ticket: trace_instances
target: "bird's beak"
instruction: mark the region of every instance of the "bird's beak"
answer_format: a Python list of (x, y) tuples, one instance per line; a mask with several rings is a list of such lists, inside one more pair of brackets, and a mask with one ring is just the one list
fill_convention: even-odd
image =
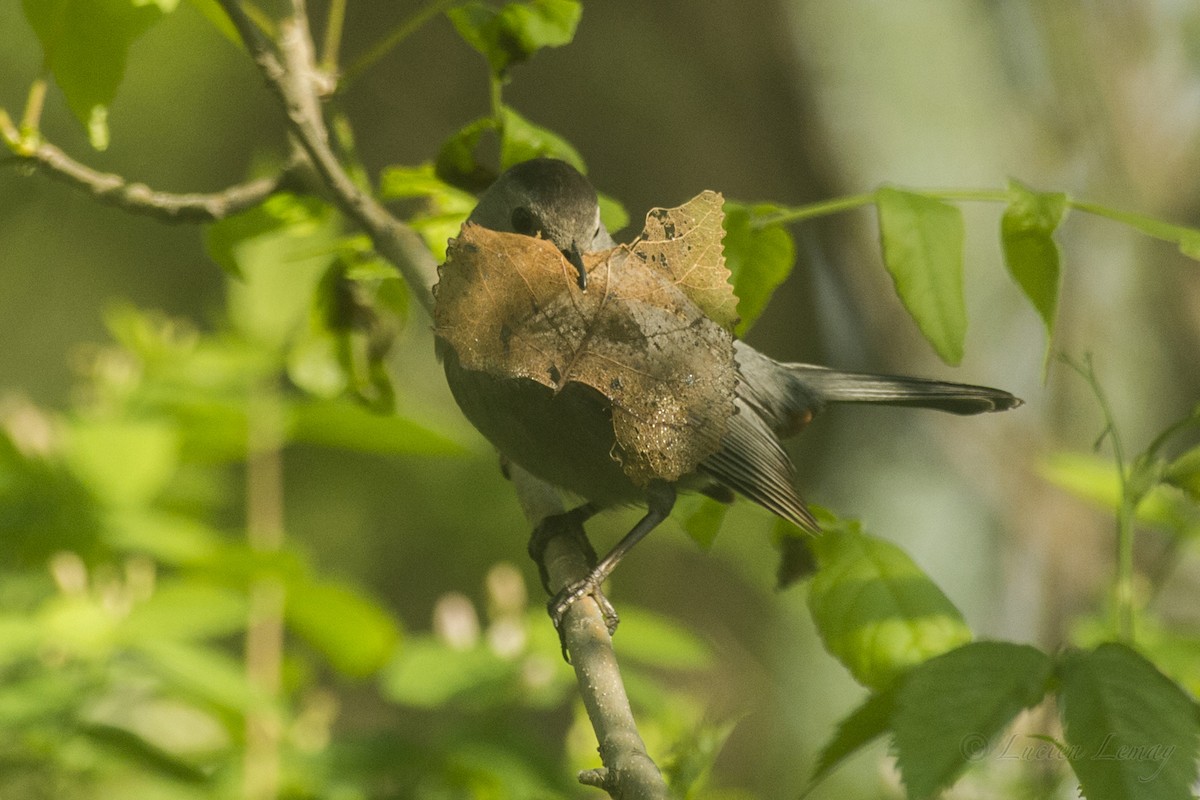
[(564, 256), (571, 265), (576, 269), (578, 274), (577, 281), (579, 287), (581, 291), (586, 291), (587, 287), (587, 274), (580, 250), (576, 245), (572, 244), (569, 248), (562, 251)]

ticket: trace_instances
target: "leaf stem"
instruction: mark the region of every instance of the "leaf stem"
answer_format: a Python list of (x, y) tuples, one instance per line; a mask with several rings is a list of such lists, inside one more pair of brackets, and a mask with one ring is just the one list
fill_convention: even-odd
[(344, 71), (339, 88), (344, 89), (385, 56), (393, 49), (426, 23), (452, 5), (457, 0), (434, 0), (407, 19), (401, 22), (396, 28)]
[(1100, 407), (1105, 423), (1105, 429), (1096, 445), (1106, 437), (1110, 439), (1119, 476), (1120, 500), (1117, 511), (1116, 568), (1114, 582), (1115, 628), (1119, 640), (1130, 645), (1134, 639), (1134, 508), (1135, 502), (1125, 459), (1124, 450), (1107, 397), (1095, 373), (1091, 353), (1085, 355), (1083, 364), (1065, 354), (1060, 354), (1060, 359), (1083, 378), (1088, 384)]
[(1073, 208), (1098, 216), (1116, 221), (1140, 231), (1148, 236), (1173, 243), (1180, 244), (1192, 237), (1200, 236), (1200, 231), (1171, 223), (1146, 215), (1118, 210), (1093, 202), (1068, 199), (1068, 204)]
[(21, 123), (21, 132), (27, 136), (39, 128), (48, 86), (48, 83), (44, 75), (35, 79), (30, 86)]
[(751, 220), (751, 228), (756, 229), (803, 221), (809, 219), (833, 214), (871, 204), (875, 199), (875, 192), (842, 197), (792, 208)]
[(323, 40), (321, 64), (322, 70), (332, 75), (336, 72), (340, 54), (340, 46), (343, 32), (347, 0), (330, 0)]

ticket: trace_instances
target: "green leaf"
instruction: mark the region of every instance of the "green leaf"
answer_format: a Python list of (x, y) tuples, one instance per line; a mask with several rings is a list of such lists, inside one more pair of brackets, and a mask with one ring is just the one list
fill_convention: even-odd
[(818, 758), (817, 764), (809, 783), (810, 787), (825, 779), (841, 762), (885, 733), (890, 729), (896, 694), (896, 685), (879, 692), (871, 694), (860, 706), (839, 723), (834, 736), (824, 745)]
[(963, 224), (961, 212), (957, 208), (926, 196), (889, 187), (882, 187), (875, 193), (885, 265), (893, 278), (898, 296), (928, 341), (945, 363), (956, 365), (961, 362), (967, 322), (963, 290)]
[[(1039, 465), (1039, 473), (1049, 481), (1068, 491), (1105, 509), (1116, 512), (1121, 502), (1121, 482), (1115, 466), (1111, 460), (1096, 455), (1063, 452), (1050, 455)], [(1200, 525), (1200, 516), (1194, 504), (1179, 492), (1169, 486), (1157, 485), (1147, 491), (1135, 507), (1135, 518), (1141, 522), (1160, 526), (1183, 533), (1197, 530)]]
[(315, 583), (306, 581), (287, 585), (286, 618), (291, 628), (326, 657), (331, 665), (341, 673), (354, 677), (364, 677), (377, 671), (390, 660), (400, 639), (400, 631), (392, 616), (379, 605), (348, 586), (330, 582)]
[(531, 159), (541, 157), (551, 157), (566, 161), (582, 173), (586, 173), (586, 166), (580, 153), (563, 138), (552, 132), (527, 120), (510, 107), (503, 106), (500, 113), (500, 164), (502, 170)]
[(121, 635), (132, 641), (144, 639), (166, 639), (197, 640), (232, 634), (244, 629), (247, 618), (247, 605), (244, 595), (229, 588), (192, 580), (164, 581), (147, 600), (136, 604), (122, 624)]
[(89, 739), (117, 755), (124, 764), (134, 768), (140, 773), (154, 774), (191, 784), (205, 784), (212, 780), (211, 772), (195, 765), (126, 728), (106, 723), (85, 723), (78, 729)]
[(427, 202), (431, 213), (440, 214), (460, 213), (465, 217), (474, 208), (476, 197), (438, 178), (433, 162), (427, 162), (415, 167), (393, 166), (386, 168), (381, 174), (379, 191), (382, 198), (387, 200), (408, 199), (421, 199)]
[(121, 551), (143, 554), (170, 565), (193, 565), (201, 563), (214, 556), (223, 543), (221, 535), (193, 516), (176, 513), (168, 513), (151, 509), (135, 509), (113, 514), (105, 539), (109, 545)]
[(72, 113), (88, 129), (90, 143), (97, 150), (104, 150), (108, 144), (107, 111), (124, 76), (128, 52), (132, 44), (174, 6), (174, 2), (137, 0), (23, 0), (24, 13), (42, 45), (45, 65), (53, 74)]
[(738, 301), (739, 322), (735, 330), (736, 335), (743, 336), (765, 308), (773, 292), (790, 274), (795, 261), (795, 246), (791, 234), (781, 225), (756, 226), (755, 219), (780, 211), (777, 206), (762, 204), (752, 206), (726, 201), (724, 223), (726, 234), (723, 242), (726, 265), (731, 270), (731, 278)]
[(241, 38), (232, 22), (216, 0), (188, 0), (201, 14), (211, 24), (228, 40), (236, 46), (242, 48)]
[(898, 688), (892, 722), (897, 761), (910, 798), (932, 797), (952, 783), (968, 764), (979, 760), (989, 752), (990, 744), (1020, 711), (1040, 703), (1047, 690), (1053, 667), (1051, 659), (1035, 647), (1001, 642), (973, 642), (932, 659), (911, 670)]
[(1143, 657), (1123, 644), (1107, 643), (1091, 651), (1069, 650), (1060, 657), (1057, 671), (1061, 681), (1060, 708), (1065, 731), (1066, 754), (1080, 782), (1082, 793), (1090, 800), (1184, 800), (1192, 797), (1191, 790), (1197, 778), (1197, 758), (1200, 741), (1200, 714), (1194, 701)]
[(36, 657), (42, 646), (43, 638), (41, 629), (36, 620), (24, 614), (2, 613), (0, 617), (0, 668), (5, 668), (11, 663)]
[(1176, 458), (1168, 465), (1164, 477), (1166, 481), (1188, 493), (1194, 501), (1200, 501), (1200, 445), (1187, 451)]
[(701, 495), (692, 495), (681, 498), (677, 503), (675, 517), (688, 535), (702, 548), (706, 550), (711, 547), (721, 527), (728, 509), (728, 505)]
[(175, 472), (179, 462), (180, 438), (173, 424), (160, 420), (130, 420), (81, 418), (71, 422), (68, 433), (67, 462), (83, 484), (103, 503), (119, 507), (128, 507), (146, 504), (162, 491)]
[[(444, 181), (439, 177), (432, 162), (415, 167), (389, 167), (381, 177), (381, 195), (387, 199), (415, 199), (423, 201), (423, 208), (418, 209), (408, 220), (439, 259), (444, 260), (448, 238), (456, 235), (477, 201), (474, 195)], [(469, 172), (476, 170), (473, 145), (469, 152), (455, 154), (456, 170), (465, 169)]]
[(382, 688), (385, 695), (395, 702), (420, 708), (441, 709), (449, 703), (479, 701), (487, 707), (505, 703), (510, 695), (514, 681), (518, 680), (519, 664), (502, 658), (487, 646), (479, 645), (464, 649), (456, 649), (430, 637), (409, 639), (395, 661), (384, 674)]
[(70, 467), (59, 460), (22, 454), (0, 428), (0, 563), (42, 570), (48, 558), (59, 550), (69, 550), (89, 558), (101, 549), (101, 504)]
[(331, 207), (315, 199), (279, 193), (251, 210), (207, 226), (206, 241), (210, 256), (229, 273), (241, 279), (230, 283), (228, 305), (230, 318), (236, 328), (253, 341), (269, 346), (282, 347), (308, 323), (313, 296), (319, 281), (337, 257), (341, 246), (341, 218)]
[(632, 608), (622, 608), (622, 636), (613, 638), (613, 646), (621, 660), (629, 659), (656, 668), (679, 670), (700, 670), (712, 664), (712, 650), (707, 644), (678, 622), (642, 609)]
[(601, 221), (610, 234), (614, 234), (625, 228), (629, 224), (630, 218), (628, 212), (620, 202), (603, 193), (598, 193), (598, 201), (600, 208)]
[(470, 2), (447, 11), (447, 15), (462, 38), (472, 47), (485, 56), (494, 75), (502, 78), (511, 66), (526, 61), (541, 48), (564, 46), (572, 40), (582, 12), (581, 4), (573, 0), (531, 0), (509, 3), (498, 9), (484, 2)]
[(399, 416), (374, 413), (349, 401), (330, 400), (301, 403), (292, 407), (288, 426), (289, 440), (379, 454), (458, 455), (465, 452), (461, 445), (412, 421)]
[(863, 534), (856, 523), (845, 523), (811, 539), (820, 567), (812, 581), (808, 599), (810, 611), (826, 648), (844, 664), (859, 682), (871, 688), (883, 688), (917, 664), (970, 641), (971, 633), (958, 609), (906, 554), (889, 542)]
[(441, 180), (456, 187), (476, 191), (486, 188), (496, 177), (495, 173), (481, 166), (475, 153), (484, 134), (490, 131), (497, 131), (499, 122), (491, 117), (484, 117), (472, 121), (449, 137), (443, 144), (435, 161), (435, 174)]
[(1009, 180), (1009, 203), (1001, 219), (1001, 238), (1006, 265), (1010, 273), (1042, 318), (1048, 337), (1052, 336), (1060, 286), (1060, 252), (1052, 235), (1063, 219), (1067, 205), (1067, 196), (1062, 193), (1037, 193), (1015, 180)]
[(142, 639), (137, 641), (134, 648), (171, 686), (203, 700), (229, 710), (239, 712), (262, 706), (268, 700), (248, 682), (243, 666), (235, 659), (213, 648), (175, 639)]
[(307, 335), (294, 342), (287, 355), (287, 373), (290, 380), (298, 387), (310, 394), (320, 398), (329, 399), (336, 397), (344, 391), (349, 382), (339, 356), (340, 346), (338, 337), (331, 333), (322, 331), (312, 331)]
[(726, 742), (736, 727), (738, 719), (707, 721), (688, 731), (684, 739), (675, 745), (663, 766), (663, 774), (671, 791), (671, 797), (688, 798), (706, 797), (702, 790), (708, 783), (711, 772)]

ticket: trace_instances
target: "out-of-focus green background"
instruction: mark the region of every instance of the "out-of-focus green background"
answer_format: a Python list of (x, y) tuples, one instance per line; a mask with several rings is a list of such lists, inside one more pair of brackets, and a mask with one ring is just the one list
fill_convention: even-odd
[[(756, 3), (610, 0), (588, 4), (575, 42), (516, 69), (505, 98), (527, 117), (564, 135), (587, 159), (592, 180), (638, 218), (652, 205), (674, 205), (708, 187), (740, 200), (795, 204), (873, 189), (882, 182), (918, 187), (1002, 187), (1008, 178), (1192, 225), (1200, 224), (1200, 7), (1170, 0), (1101, 4), (1072, 0), (937, 0)], [(880, 262), (872, 215), (860, 211), (796, 227), (799, 264), (749, 338), (773, 357), (859, 369), (925, 374), (1004, 387), (1028, 401), (1018, 412), (968, 419), (901, 410), (833, 409), (793, 447), (805, 495), (902, 544), (963, 611), (976, 633), (1058, 646), (1075, 613), (1096, 606), (1111, 569), (1111, 523), (1038, 476), (1039, 459), (1061, 448), (1086, 450), (1103, 426), (1082, 382), (1055, 365), (1042, 383), (1043, 330), (1000, 264), (996, 205), (967, 206), (968, 333), (965, 363), (955, 371), (939, 363), (900, 307)], [(511, 561), (536, 580), (524, 551), (526, 528), (488, 447), (459, 417), (433, 358), (428, 321), (415, 312), (394, 359), (404, 412), (469, 446), (469, 457), (404, 460), (295, 448), (286, 455), (287, 530), (330, 573), (369, 586), (412, 628), (425, 628), (437, 597), (454, 590), (479, 599), (484, 573), (498, 561)], [(664, 527), (620, 567), (610, 596), (680, 618), (716, 645), (718, 668), (708, 688), (717, 707), (749, 710), (720, 760), (723, 779), (771, 796), (792, 796), (803, 784), (815, 749), (862, 693), (813, 637), (801, 589), (773, 592), (774, 551), (761, 518), (739, 510), (706, 554), (675, 527)], [(37, 174), (0, 165), (0, 403), (19, 395), (53, 408), (69, 403), (79, 352), (104, 338), (104, 308), (123, 300), (207, 323), (222, 301), (226, 278), (205, 256), (200, 229), (130, 216)], [(112, 147), (95, 154), (53, 89), (42, 126), (48, 137), (84, 162), (167, 191), (213, 191), (243, 178), (258, 157), (283, 150), (280, 113), (246, 58), (185, 3), (133, 47), (123, 88), (110, 112)], [(1200, 286), (1194, 261), (1109, 222), (1074, 214), (1059, 234), (1066, 264), (1056, 348), (1078, 355), (1089, 350), (1132, 450), (1200, 397)], [(357, 82), (341, 100), (368, 170), (429, 160), (446, 136), (487, 110), (486, 68), (441, 17), (424, 28)], [(42, 57), (15, 0), (0, 1), (0, 104), (17, 114)], [(350, 2), (344, 50), (352, 59), (411, 10), (410, 3)], [(633, 518), (623, 511), (596, 522), (594, 539), (607, 545)], [(1185, 597), (1196, 589), (1195, 569), (1179, 578), (1167, 591)]]

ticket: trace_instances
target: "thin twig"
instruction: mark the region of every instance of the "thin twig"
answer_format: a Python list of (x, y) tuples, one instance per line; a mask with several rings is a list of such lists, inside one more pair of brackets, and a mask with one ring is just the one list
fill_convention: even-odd
[[(582, 700), (597, 738), (603, 768), (582, 773), (579, 777), (581, 783), (602, 788), (614, 798), (665, 799), (670, 795), (659, 769), (647, 753), (635, 723), (605, 620), (599, 605), (586, 595), (568, 609), (562, 621), (563, 642), (575, 672)], [(558, 535), (548, 541), (544, 551), (544, 563), (551, 590), (555, 591), (586, 576), (590, 568), (586, 551), (582, 548), (583, 534), (582, 529), (574, 535)], [(535, 527), (547, 518), (562, 513), (563, 509), (556, 490), (514, 464), (508, 468), (528, 522)]]
[(435, 0), (402, 22), (389, 34), (362, 56), (343, 72), (339, 87), (343, 90), (405, 39), (434, 17), (441, 13), (457, 0)]
[(48, 81), (44, 75), (34, 80), (30, 86), (24, 112), (22, 117), (21, 126), (23, 131), (34, 131), (39, 128), (48, 86)]
[(222, 219), (257, 205), (276, 192), (289, 188), (295, 183), (303, 165), (303, 159), (294, 159), (276, 174), (255, 179), (212, 193), (172, 193), (155, 190), (142, 183), (132, 182), (120, 175), (98, 171), (74, 159), (58, 147), (41, 140), (30, 146), (10, 139), (6, 132), (4, 137), (14, 152), (14, 161), (34, 165), (45, 174), (89, 194), (98, 201), (131, 212), (171, 222), (206, 222)]
[(336, 73), (340, 57), (340, 49), (346, 10), (347, 0), (331, 0), (327, 17), (321, 59), (322, 70), (330, 74)]

